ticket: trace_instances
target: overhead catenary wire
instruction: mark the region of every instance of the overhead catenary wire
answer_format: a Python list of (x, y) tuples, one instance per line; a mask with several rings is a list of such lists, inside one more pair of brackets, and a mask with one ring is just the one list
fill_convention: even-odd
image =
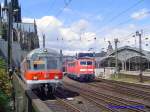
[[(110, 28), (112, 28), (113, 29), (118, 26), (125, 24), (131, 21), (133, 21), (132, 17), (131, 19), (130, 17), (128, 20), (121, 22), (116, 25)], [(146, 14), (150, 14), (150, 11), (147, 11), (140, 16), (142, 16)], [(123, 41), (125, 42), (124, 39)], [(129, 40), (128, 38), (127, 40)], [(100, 32), (99, 31), (99, 33), (100, 33)]]
[[(121, 12), (110, 19), (109, 22), (111, 22), (119, 17), (128, 11), (135, 7), (139, 4), (145, 0), (140, 0), (138, 1), (134, 4)], [(68, 0), (64, 0), (65, 6), (64, 5), (63, 9), (60, 10), (56, 15), (57, 18), (63, 11), (67, 6), (68, 8), (68, 6), (71, 2), (73, 0), (66, 1)], [(116, 26), (124, 24), (127, 22), (131, 21), (131, 19), (128, 20), (124, 21), (126, 22), (122, 22), (116, 25)]]
[[(67, 0), (69, 1), (65, 0), (64, 1), (65, 6), (61, 9), (59, 11), (55, 16), (55, 17), (59, 17), (61, 15), (65, 8), (67, 8), (72, 1), (73, 0)], [(50, 5), (51, 8), (55, 6), (54, 5), (56, 2), (56, 0), (53, 0), (51, 4)], [(58, 36), (57, 38), (57, 42), (59, 40)], [(63, 40), (63, 36), (62, 39), (60, 40)], [(49, 22), (48, 26), (50, 24)]]
[(59, 12), (54, 16), (59, 17), (61, 15), (64, 10), (64, 9), (68, 7), (72, 1), (73, 0), (69, 0), (68, 2), (65, 0), (64, 1), (65, 4), (63, 8), (59, 10)]
[[(138, 5), (139, 4), (145, 0), (140, 0), (130, 7), (122, 11), (122, 12), (113, 17), (109, 20), (111, 22), (117, 19), (119, 17), (125, 13), (128, 12), (128, 10), (130, 10)], [(69, 2), (67, 2), (67, 0), (64, 0), (65, 4), (64, 8), (62, 9), (56, 15), (57, 18), (63, 11), (66, 7), (68, 7), (68, 4), (71, 4)], [(115, 28), (116, 26), (122, 25), (128, 22), (132, 21), (131, 17), (130, 19), (126, 20), (126, 21), (122, 22), (114, 26)], [(66, 40), (66, 41), (78, 41), (78, 40)], [(127, 40), (131, 39), (129, 38)], [(80, 39), (79, 41), (81, 41)], [(71, 1), (71, 0), (68, 0)], [(115, 17), (115, 18), (114, 17)], [(114, 19), (113, 18), (114, 18)]]
[[(107, 24), (108, 25), (115, 20), (116, 20), (121, 16), (130, 10), (134, 8), (144, 1), (145, 0), (140, 0), (138, 1), (134, 4), (126, 9), (120, 12), (111, 18), (108, 22), (104, 24), (104, 28), (100, 31), (98, 31), (99, 33), (105, 31), (106, 29)], [(125, 24), (127, 22), (131, 21), (131, 19), (129, 19), (116, 25), (115, 26), (115, 27), (119, 25)]]
[(140, 0), (138, 1), (134, 4), (126, 9), (122, 11), (116, 15), (114, 16), (108, 21), (109, 23), (115, 20), (119, 17), (127, 12), (135, 7), (139, 4), (143, 2), (145, 0)]

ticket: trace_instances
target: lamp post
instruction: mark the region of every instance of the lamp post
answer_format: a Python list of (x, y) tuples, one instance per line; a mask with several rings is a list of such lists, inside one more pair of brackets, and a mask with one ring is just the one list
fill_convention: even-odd
[(46, 38), (44, 33), (43, 36), (43, 48), (45, 48), (45, 38)]
[(140, 63), (140, 67), (139, 65), (140, 69), (139, 78), (140, 78), (140, 82), (143, 82), (143, 78), (142, 67), (142, 41), (141, 37), (143, 32), (143, 30), (140, 31), (142, 32), (136, 31), (136, 36), (139, 36), (139, 47), (140, 57), (140, 61), (139, 59)]
[(13, 10), (12, 4), (11, 0), (6, 8), (5, 6), (5, 10), (7, 10), (8, 25), (8, 29), (7, 36), (8, 40), (7, 38), (8, 42), (8, 53), (7, 51), (8, 55), (8, 59), (7, 61), (8, 71), (11, 67), (12, 69), (12, 37), (13, 23), (13, 16), (14, 16), (17, 11), (18, 13), (18, 9)]
[(12, 66), (12, 30), (13, 24), (12, 26), (13, 19), (12, 8), (12, 4), (11, 1), (8, 5), (8, 12), (7, 10), (8, 16), (8, 34), (7, 39), (8, 37), (7, 41), (8, 39), (8, 68), (9, 70)]
[(114, 39), (115, 45), (115, 64), (116, 74), (118, 74), (118, 49), (117, 45), (119, 41), (118, 40), (117, 38)]

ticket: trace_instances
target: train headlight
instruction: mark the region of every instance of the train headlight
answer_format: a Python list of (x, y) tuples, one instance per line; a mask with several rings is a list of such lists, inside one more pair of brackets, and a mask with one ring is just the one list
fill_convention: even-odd
[(55, 77), (54, 75), (54, 79), (57, 80), (60, 78), (56, 75)]
[(33, 76), (33, 80), (38, 80), (38, 76)]

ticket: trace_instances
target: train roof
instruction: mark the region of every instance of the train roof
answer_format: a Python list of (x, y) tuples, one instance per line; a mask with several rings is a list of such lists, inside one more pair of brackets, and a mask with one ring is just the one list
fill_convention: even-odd
[(60, 53), (53, 49), (43, 48), (37, 48), (39, 49), (35, 49), (30, 52), (27, 56), (27, 59), (30, 59), (34, 57), (34, 56), (40, 54), (38, 55), (43, 54), (47, 54), (49, 56), (60, 56)]

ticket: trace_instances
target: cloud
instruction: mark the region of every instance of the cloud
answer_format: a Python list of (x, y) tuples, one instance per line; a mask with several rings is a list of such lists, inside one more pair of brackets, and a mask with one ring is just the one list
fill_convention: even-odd
[[(90, 39), (93, 38), (93, 35), (96, 35), (92, 32), (84, 32), (86, 28), (87, 28), (89, 24), (88, 21), (87, 21), (83, 19), (80, 20), (72, 23), (69, 27), (65, 27), (63, 23), (59, 20), (56, 18), (52, 16), (44, 16), (44, 17), (37, 19), (36, 20), (38, 28), (38, 31), (40, 39), (40, 46), (42, 43), (42, 33), (45, 33), (46, 37), (46, 47), (58, 48), (58, 49), (62, 48), (66, 50), (72, 50), (76, 49), (77, 50), (82, 50), (90, 48), (88, 47), (92, 44), (92, 40), (91, 42), (87, 42), (89, 38)], [(34, 19), (25, 17), (23, 18), (23, 22), (27, 22), (32, 23), (34, 22)], [(82, 40), (80, 40), (80, 37), (82, 37)]]
[(144, 9), (139, 10), (139, 11), (135, 12), (131, 15), (131, 19), (132, 18), (136, 20), (140, 20), (145, 18), (149, 16), (150, 11), (149, 10), (144, 8)]
[[(98, 33), (89, 30), (91, 26), (91, 23), (88, 21), (84, 19), (80, 19), (80, 20), (74, 22), (68, 26), (66, 27), (63, 22), (62, 23), (59, 19), (52, 16), (44, 16), (44, 17), (37, 19), (36, 18), (37, 23), (40, 42), (41, 47), (42, 45), (42, 33), (45, 33), (46, 37), (46, 47), (49, 48), (63, 49), (63, 52), (66, 54), (74, 54), (77, 52), (84, 51), (88, 51), (89, 48), (93, 48), (95, 52), (100, 52), (102, 49), (103, 48), (107, 49), (108, 43), (110, 40), (114, 48), (114, 38), (118, 38), (120, 42), (118, 45), (120, 47), (125, 45), (129, 45), (135, 47), (135, 46), (138, 47), (138, 37), (136, 37), (136, 42), (135, 44), (135, 39), (133, 36), (136, 30), (138, 29), (145, 28), (132, 24), (127, 25), (120, 28), (121, 27), (115, 28), (109, 28), (102, 33)], [(23, 17), (23, 21), (26, 22), (33, 23), (35, 19)], [(144, 42), (143, 44), (143, 48), (147, 48), (145, 47), (144, 46)], [(146, 27), (150, 29), (150, 26)], [(95, 39), (96, 37), (96, 41)]]
[(83, 19), (80, 20), (76, 22), (72, 23), (71, 28), (73, 31), (81, 33), (81, 31), (82, 31), (86, 30), (89, 26), (90, 25), (88, 21)]

